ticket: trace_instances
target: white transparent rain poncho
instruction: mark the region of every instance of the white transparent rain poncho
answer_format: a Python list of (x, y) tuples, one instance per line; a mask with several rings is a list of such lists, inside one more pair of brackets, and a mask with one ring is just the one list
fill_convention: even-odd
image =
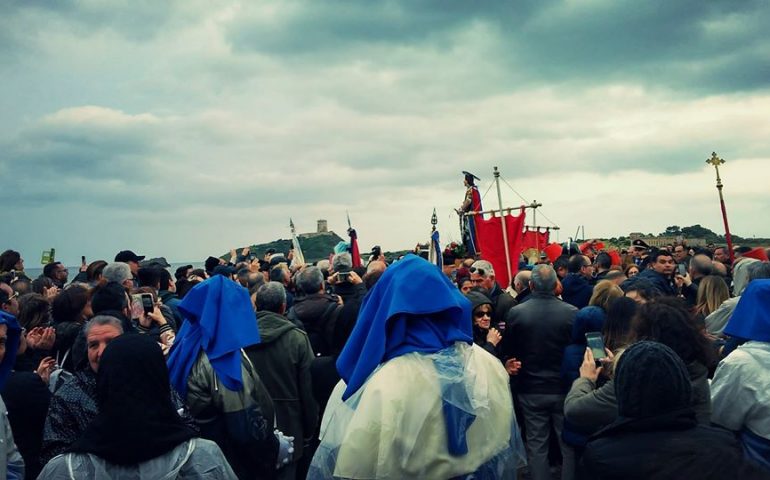
[(489, 479), (516, 478), (516, 468), (525, 465), (525, 454), (513, 407), (507, 373), (497, 358), (475, 345), (459, 342), (433, 354), (409, 353), (383, 363), (372, 373), (364, 385), (345, 401), (341, 399), (346, 386), (341, 380), (330, 397), (321, 426), (321, 443), (313, 459), (307, 479), (441, 479), (460, 478)]

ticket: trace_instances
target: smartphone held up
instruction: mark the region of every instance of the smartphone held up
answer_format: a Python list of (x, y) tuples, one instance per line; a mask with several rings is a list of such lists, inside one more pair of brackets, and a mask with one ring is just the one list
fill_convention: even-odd
[(602, 336), (601, 332), (587, 332), (585, 335), (587, 346), (590, 348), (595, 361), (598, 366), (600, 361), (608, 357), (605, 349), (605, 345)]

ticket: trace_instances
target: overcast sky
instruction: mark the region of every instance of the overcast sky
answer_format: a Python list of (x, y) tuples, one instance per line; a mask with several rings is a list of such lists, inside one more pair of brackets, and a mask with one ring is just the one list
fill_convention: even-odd
[[(460, 238), (453, 209), (463, 200), (462, 169), (479, 175), (482, 194), (491, 186), (493, 165), (521, 196), (544, 203), (541, 212), (560, 227), (562, 242), (583, 224), (588, 237), (627, 235), (630, 231), (659, 232), (669, 225), (701, 225), (722, 232), (714, 170), (704, 162), (714, 150), (728, 162), (721, 169), (733, 233), (770, 237), (770, 35), (770, 12), (765, 1), (720, 2), (516, 1), (278, 1), (238, 2), (199, 0), (42, 1), (14, 0), (0, 2), (0, 199), (3, 215), (0, 249), (17, 248), (34, 267), (43, 249), (56, 246), (58, 258), (74, 265), (81, 255), (111, 260), (119, 249), (131, 249), (140, 254), (195, 261), (244, 245), (289, 237), (288, 218), (292, 216), (299, 232), (314, 231), (316, 219), (327, 218), (330, 228), (344, 236), (346, 209), (358, 231), (363, 252), (376, 243), (389, 250), (409, 248), (429, 237), (431, 209), (436, 208), (443, 242)], [(503, 183), (503, 203), (514, 207), (523, 201)], [(486, 208), (497, 204), (494, 188), (483, 198)]]

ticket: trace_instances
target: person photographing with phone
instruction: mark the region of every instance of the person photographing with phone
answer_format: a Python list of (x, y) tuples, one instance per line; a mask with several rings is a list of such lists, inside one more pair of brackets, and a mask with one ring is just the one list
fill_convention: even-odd
[(172, 326), (168, 322), (161, 310), (162, 305), (154, 294), (143, 290), (148, 289), (145, 287), (136, 291), (139, 292), (131, 295), (131, 311), (137, 330), (140, 334), (148, 335), (161, 345), (164, 355), (168, 355), (168, 353), (175, 340), (175, 332)]
[(363, 281), (358, 273), (353, 270), (351, 253), (343, 252), (333, 256), (331, 264), (332, 272), (328, 280), (332, 287), (332, 292), (342, 298), (345, 304), (355, 301), (359, 303), (366, 291)]
[(696, 254), (689, 263), (689, 268), (685, 268), (685, 264), (678, 264), (674, 277), (676, 285), (680, 290), (681, 294), (686, 300), (689, 306), (694, 307), (697, 303), (698, 290), (701, 282), (705, 277), (714, 273), (711, 259), (704, 254)]

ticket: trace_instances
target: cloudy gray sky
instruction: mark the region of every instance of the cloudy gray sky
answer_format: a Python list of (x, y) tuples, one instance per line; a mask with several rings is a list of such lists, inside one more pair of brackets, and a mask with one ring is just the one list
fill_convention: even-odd
[[(199, 260), (235, 246), (288, 237), (288, 217), (293, 217), (299, 231), (313, 231), (317, 218), (326, 218), (334, 231), (344, 233), (346, 209), (357, 227), (363, 251), (377, 243), (388, 249), (409, 248), (428, 237), (431, 210), (436, 207), (443, 241), (459, 238), (453, 209), (463, 200), (462, 169), (478, 174), (483, 194), (491, 184), (493, 165), (520, 195), (543, 202), (543, 213), (562, 228), (561, 241), (583, 223), (588, 236), (623, 236), (631, 231), (660, 232), (667, 226), (699, 224), (722, 230), (713, 169), (704, 162), (714, 149), (729, 162), (721, 169), (733, 232), (744, 236), (770, 236), (768, 176), (770, 167), (770, 12), (765, 1), (721, 2), (513, 1), (269, 1), (251, 2), (188, 0), (161, 2), (150, 0), (13, 0), (0, 3), (0, 201), (4, 210), (1, 247), (19, 249), (32, 267), (46, 247), (56, 246), (59, 258), (74, 265), (82, 254), (110, 260), (120, 248), (176, 260)], [(518, 206), (522, 200), (503, 184), (504, 203)], [(488, 207), (497, 203), (493, 189), (483, 200)]]

